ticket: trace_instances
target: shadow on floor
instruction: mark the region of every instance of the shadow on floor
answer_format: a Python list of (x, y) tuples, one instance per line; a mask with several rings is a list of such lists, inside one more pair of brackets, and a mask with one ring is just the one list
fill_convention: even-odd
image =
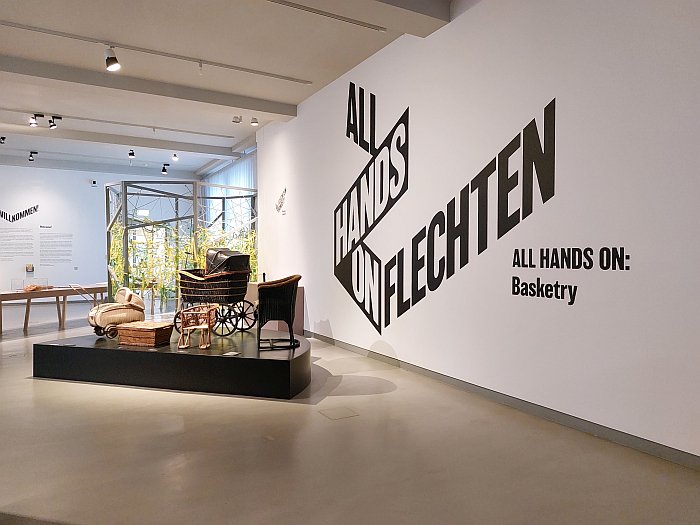
[(0, 525), (69, 525), (63, 522), (47, 521), (24, 516), (2, 513), (0, 511)]
[[(6, 342), (21, 339), (28, 337), (42, 335), (52, 333), (57, 333), (57, 321), (40, 324), (30, 325), (27, 332), (24, 332), (22, 327), (3, 330), (2, 334), (0, 334), (0, 342)], [(78, 318), (76, 319), (69, 319), (66, 321), (65, 328), (68, 329), (79, 328), (89, 326), (86, 319), (82, 318)], [(3, 522), (0, 521), (0, 525), (4, 525)]]
[(329, 396), (351, 396), (385, 394), (396, 390), (397, 386), (392, 382), (382, 378), (357, 375), (335, 375), (325, 368), (314, 363), (321, 359), (312, 357), (312, 379), (310, 385), (303, 391), (287, 402), (316, 405)]
[[(308, 387), (292, 399), (261, 398), (204, 392), (196, 392), (177, 390), (163, 389), (126, 385), (112, 385), (104, 383), (97, 383), (86, 381), (76, 381), (42, 378), (36, 378), (28, 375), (27, 379), (37, 381), (51, 381), (111, 386), (132, 389), (157, 390), (178, 393), (192, 393), (197, 395), (235, 398), (240, 397), (246, 397), (252, 399), (263, 399), (289, 403), (316, 405), (328, 397), (333, 396), (353, 396), (385, 394), (395, 391), (397, 387), (393, 382), (380, 378), (368, 376), (354, 375), (335, 375), (322, 366), (312, 364), (312, 380)], [(312, 357), (312, 361), (315, 362), (321, 359)], [(6, 525), (1, 520), (0, 525)]]
[[(321, 358), (312, 356), (312, 376), (310, 385), (291, 400), (279, 400), (285, 402), (315, 405), (330, 396), (351, 396), (385, 394), (395, 391), (398, 387), (393, 383), (385, 379), (366, 375), (359, 375), (363, 372), (371, 372), (379, 367), (395, 368), (390, 365), (374, 362), (369, 366), (364, 365), (365, 359), (358, 356), (353, 358), (337, 359), (328, 365), (332, 371), (315, 363)], [(0, 343), (8, 342), (46, 334), (60, 334), (57, 330), (57, 322), (53, 321), (34, 325), (30, 325), (26, 334), (21, 327), (7, 330), (0, 335)], [(80, 317), (72, 319), (68, 319), (66, 323), (66, 329), (89, 328), (85, 318)], [(228, 397), (224, 394), (201, 393), (198, 395), (222, 395)], [(144, 388), (142, 387), (120, 386), (123, 388)], [(4, 525), (5, 522), (0, 521), (0, 525)], [(173, 314), (164, 314), (169, 317)]]

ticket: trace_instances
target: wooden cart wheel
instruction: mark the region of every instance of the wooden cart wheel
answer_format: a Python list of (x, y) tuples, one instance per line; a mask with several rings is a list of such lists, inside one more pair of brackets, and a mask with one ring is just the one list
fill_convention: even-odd
[(193, 303), (186, 302), (182, 301), (180, 308), (175, 314), (173, 321), (174, 329), (178, 332), (176, 333), (181, 333), (181, 311), (185, 308), (193, 305)]
[(234, 308), (229, 305), (220, 305), (216, 312), (216, 322), (212, 329), (213, 332), (218, 336), (228, 336), (235, 332), (237, 317)]
[(236, 318), (236, 329), (242, 331), (248, 331), (255, 325), (257, 316), (256, 315), (255, 306), (250, 302), (246, 300), (242, 300), (234, 306)]

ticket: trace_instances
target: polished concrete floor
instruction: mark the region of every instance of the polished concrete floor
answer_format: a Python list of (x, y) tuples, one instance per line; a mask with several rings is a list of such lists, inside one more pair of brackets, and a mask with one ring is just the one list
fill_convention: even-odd
[(5, 308), (6, 332), (0, 340), (0, 523), (139, 524), (359, 524), (700, 524), (700, 473), (511, 409), (414, 373), (312, 340), (313, 378), (310, 388), (290, 402), (31, 379), (33, 342), (90, 333), (82, 321), (85, 305), (71, 305), (68, 331), (56, 332), (50, 309), (37, 308), (36, 321), (48, 323), (30, 327), (28, 338), (22, 336), (17, 313)]

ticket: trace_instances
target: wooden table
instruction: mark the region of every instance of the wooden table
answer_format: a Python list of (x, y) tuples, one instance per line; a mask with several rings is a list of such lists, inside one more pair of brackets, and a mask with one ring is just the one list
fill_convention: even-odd
[(8, 301), (26, 300), (26, 305), (24, 323), (24, 332), (27, 332), (29, 322), (31, 303), (33, 299), (47, 298), (55, 298), (59, 325), (59, 329), (65, 329), (66, 311), (67, 296), (86, 295), (92, 295), (93, 305), (97, 305), (99, 293), (100, 301), (107, 292), (107, 284), (91, 284), (93, 285), (77, 286), (75, 288), (67, 287), (58, 287), (44, 290), (27, 292), (22, 290), (5, 292), (0, 292), (0, 335), (3, 328), (2, 319), (2, 303)]

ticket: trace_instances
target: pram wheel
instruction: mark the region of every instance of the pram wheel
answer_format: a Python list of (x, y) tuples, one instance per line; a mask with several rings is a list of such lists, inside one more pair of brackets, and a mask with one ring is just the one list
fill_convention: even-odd
[(220, 305), (216, 312), (216, 322), (212, 329), (213, 332), (218, 336), (228, 336), (235, 332), (237, 326), (238, 318), (236, 310), (228, 305)]
[(257, 317), (256, 315), (255, 306), (250, 302), (246, 300), (242, 300), (234, 305), (234, 309), (236, 318), (236, 322), (235, 326), (237, 330), (244, 331), (248, 331), (254, 326)]
[(177, 311), (175, 315), (173, 321), (174, 329), (175, 329), (177, 333), (181, 333), (181, 311)]
[(109, 325), (104, 328), (104, 334), (107, 338), (112, 339), (116, 338), (118, 334), (118, 330), (116, 325)]
[(104, 331), (101, 327), (97, 326), (95, 326), (94, 329), (95, 334), (99, 337), (105, 336)]

